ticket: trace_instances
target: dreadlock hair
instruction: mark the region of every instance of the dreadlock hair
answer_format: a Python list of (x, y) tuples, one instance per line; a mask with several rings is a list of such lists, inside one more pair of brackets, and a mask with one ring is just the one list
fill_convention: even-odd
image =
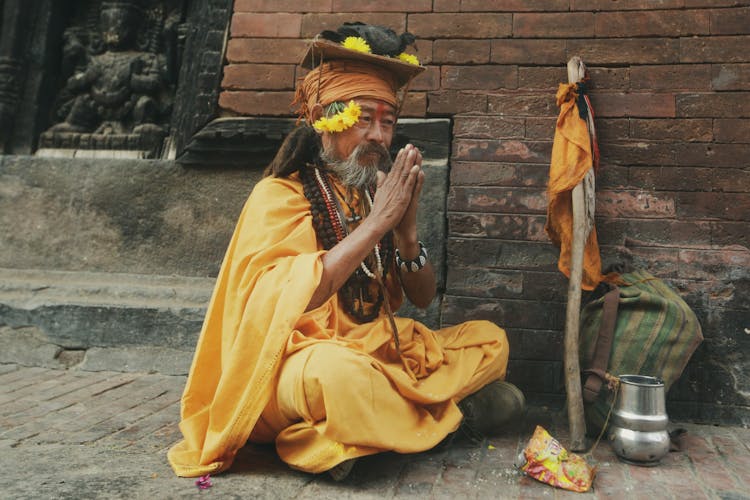
[(306, 165), (319, 162), (320, 154), (322, 147), (322, 142), (320, 137), (311, 126), (304, 124), (297, 127), (287, 135), (274, 158), (264, 171), (264, 176), (287, 177), (291, 174), (299, 170)]

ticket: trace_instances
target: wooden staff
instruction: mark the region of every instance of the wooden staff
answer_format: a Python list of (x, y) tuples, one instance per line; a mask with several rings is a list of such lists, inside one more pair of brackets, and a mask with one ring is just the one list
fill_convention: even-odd
[[(584, 180), (572, 190), (573, 232), (564, 342), (564, 365), (570, 440), (570, 448), (574, 451), (582, 451), (586, 449), (585, 436), (586, 432), (580, 374), (579, 352), (580, 306), (581, 302), (584, 247), (594, 223), (594, 175), (592, 166), (585, 175)], [(576, 83), (584, 79), (586, 69), (581, 59), (575, 56), (567, 63), (568, 83)], [(588, 128), (591, 135), (593, 123), (589, 112)]]

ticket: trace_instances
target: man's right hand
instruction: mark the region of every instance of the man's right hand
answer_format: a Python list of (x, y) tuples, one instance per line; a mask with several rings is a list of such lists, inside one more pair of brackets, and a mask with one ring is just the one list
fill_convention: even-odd
[(367, 218), (372, 220), (383, 234), (399, 225), (412, 204), (413, 198), (417, 193), (414, 186), (423, 182), (424, 174), (421, 169), (421, 154), (413, 145), (409, 144), (399, 151), (389, 173), (378, 172), (378, 186), (371, 213)]

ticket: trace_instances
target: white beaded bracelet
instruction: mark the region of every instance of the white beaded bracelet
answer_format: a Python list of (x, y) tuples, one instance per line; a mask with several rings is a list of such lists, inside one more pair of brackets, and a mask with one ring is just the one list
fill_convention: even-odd
[(418, 242), (420, 250), (419, 255), (415, 259), (406, 261), (401, 258), (398, 248), (395, 251), (395, 258), (397, 266), (404, 272), (416, 272), (423, 268), (427, 261), (427, 252), (423, 243), (420, 241)]

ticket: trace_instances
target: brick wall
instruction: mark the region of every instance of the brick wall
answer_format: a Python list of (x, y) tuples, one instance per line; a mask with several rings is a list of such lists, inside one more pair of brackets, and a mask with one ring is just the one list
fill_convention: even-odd
[(448, 195), (448, 270), (442, 322), (450, 324), (473, 318), (488, 318), (508, 328), (513, 350), (510, 376), (536, 400), (562, 398), (561, 357), (566, 281), (556, 270), (557, 253), (544, 234), (547, 171), (557, 110), (554, 97), (558, 83), (566, 79), (565, 62), (579, 54), (590, 69), (603, 165), (597, 181), (597, 225), (605, 261), (626, 257), (676, 286), (701, 318), (706, 339), (670, 398), (671, 410), (680, 416), (706, 420), (750, 421), (750, 258), (750, 50), (750, 0), (429, 0), (362, 2), (335, 0), (235, 0), (220, 105), (226, 115), (289, 115), (298, 62), (308, 38), (351, 19), (387, 25), (399, 32), (408, 29), (418, 37), (418, 56), (429, 69), (415, 81), (404, 114), (419, 117), (450, 117), (453, 121), (450, 189)]

